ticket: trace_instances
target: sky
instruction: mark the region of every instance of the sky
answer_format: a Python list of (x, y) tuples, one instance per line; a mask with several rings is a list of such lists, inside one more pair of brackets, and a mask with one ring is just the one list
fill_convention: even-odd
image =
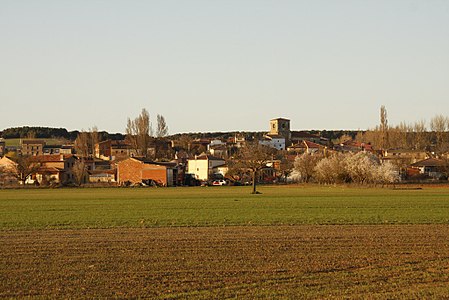
[(148, 110), (154, 125), (158, 113), (165, 117), (170, 133), (229, 131), (269, 131), (269, 119), (281, 117), (290, 119), (293, 130), (322, 129), (368, 129), (378, 125), (380, 105), (385, 105), (390, 125), (430, 119), (439, 113), (449, 117), (449, 1), (445, 0), (222, 0), (144, 0), (77, 0), (0, 0), (0, 129), (19, 126), (46, 126), (79, 130), (93, 127), (110, 132), (124, 132), (128, 118), (136, 118), (144, 107)]

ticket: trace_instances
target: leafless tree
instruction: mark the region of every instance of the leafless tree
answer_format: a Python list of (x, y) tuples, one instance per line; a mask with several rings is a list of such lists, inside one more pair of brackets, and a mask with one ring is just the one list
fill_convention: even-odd
[(138, 155), (146, 157), (148, 156), (148, 148), (151, 140), (152, 130), (149, 113), (146, 109), (142, 109), (141, 114), (132, 121), (129, 117), (127, 122), (126, 133), (127, 139), (130, 143)]
[(9, 171), (11, 176), (15, 177), (21, 184), (25, 184), (25, 183), (29, 176), (33, 174), (39, 169), (40, 165), (41, 164), (34, 161), (32, 156), (18, 155), (19, 156), (11, 157), (11, 160), (15, 162), (15, 167), (8, 170)]
[(74, 181), (77, 186), (80, 186), (83, 182), (84, 184), (87, 173), (87, 167), (85, 163), (84, 159), (76, 160), (72, 168), (72, 173), (74, 177)]
[(422, 121), (418, 121), (413, 124), (414, 147), (417, 150), (424, 150), (429, 144), (429, 134), (428, 136), (426, 125), (424, 120), (420, 120)]
[(157, 124), (156, 137), (160, 138), (164, 137), (168, 135), (168, 126), (166, 123), (165, 118), (161, 115), (158, 114), (157, 117)]
[(274, 149), (266, 146), (261, 145), (257, 142), (253, 142), (248, 144), (240, 150), (239, 160), (241, 163), (241, 167), (250, 170), (252, 177), (252, 194), (258, 194), (257, 187), (257, 179), (259, 171), (266, 167), (268, 162), (272, 160), (274, 153)]
[(308, 183), (313, 177), (315, 172), (315, 168), (317, 164), (322, 158), (322, 156), (318, 155), (313, 155), (306, 153), (305, 153), (296, 158), (294, 164), (294, 169), (297, 173), (299, 176), (300, 181)]
[(287, 179), (293, 170), (294, 166), (294, 163), (289, 160), (286, 153), (279, 158), (280, 161), (279, 170), (280, 175), (279, 180), (282, 181), (287, 182)]
[(442, 115), (438, 115), (434, 117), (433, 117), (430, 122), (430, 127), (432, 131), (435, 135), (436, 147), (436, 151), (440, 154), (446, 150), (447, 146), (447, 142), (448, 142), (446, 137), (449, 126), (449, 122), (448, 118)]
[(78, 156), (83, 157), (89, 157), (90, 151), (90, 135), (87, 131), (81, 130), (83, 131), (79, 132), (77, 137), (75, 141), (75, 150)]

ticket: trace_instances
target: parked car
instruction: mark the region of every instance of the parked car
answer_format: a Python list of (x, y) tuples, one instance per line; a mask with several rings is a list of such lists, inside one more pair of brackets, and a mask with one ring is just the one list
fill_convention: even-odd
[(227, 185), (227, 182), (225, 180), (221, 179), (220, 180), (216, 180), (212, 182), (212, 185), (217, 186)]

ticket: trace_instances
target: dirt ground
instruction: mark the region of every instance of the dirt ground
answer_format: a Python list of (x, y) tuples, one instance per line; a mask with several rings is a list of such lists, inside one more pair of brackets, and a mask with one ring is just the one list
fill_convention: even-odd
[(157, 298), (163, 299), (204, 298), (278, 298), (449, 298), (449, 225), (426, 225), (322, 226), (217, 227), (185, 228), (102, 229), (14, 231), (0, 231), (0, 297), (65, 298)]

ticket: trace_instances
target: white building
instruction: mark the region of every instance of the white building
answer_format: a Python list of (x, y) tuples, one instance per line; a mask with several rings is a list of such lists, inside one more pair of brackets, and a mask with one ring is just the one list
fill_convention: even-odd
[(259, 141), (259, 144), (264, 145), (269, 147), (274, 148), (278, 150), (285, 150), (286, 145), (286, 141), (284, 137), (280, 135), (265, 135), (263, 140)]
[(187, 173), (194, 174), (196, 179), (201, 180), (209, 180), (214, 173), (217, 167), (225, 165), (225, 160), (220, 158), (215, 157), (210, 155), (202, 154), (203, 155), (197, 156), (193, 159), (188, 159), (187, 169)]

